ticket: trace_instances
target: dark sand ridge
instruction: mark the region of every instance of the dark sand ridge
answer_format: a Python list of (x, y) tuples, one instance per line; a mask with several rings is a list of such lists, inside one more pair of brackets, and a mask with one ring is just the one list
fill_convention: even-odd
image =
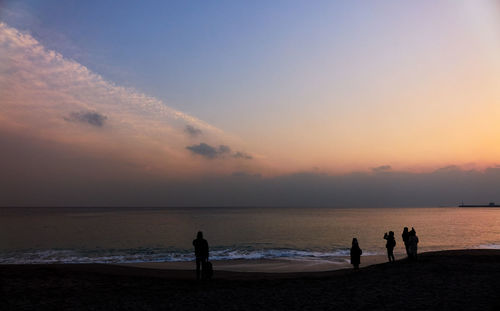
[(193, 271), (156, 269), (95, 264), (81, 265), (0, 265), (0, 310), (44, 310), (48, 309), (97, 310), (250, 310), (258, 309), (273, 310), (387, 310), (500, 310), (500, 250), (461, 250), (423, 253), (414, 264), (406, 260), (369, 266), (356, 271), (349, 269), (321, 272), (267, 273), (216, 271), (215, 279), (209, 282), (195, 282)]

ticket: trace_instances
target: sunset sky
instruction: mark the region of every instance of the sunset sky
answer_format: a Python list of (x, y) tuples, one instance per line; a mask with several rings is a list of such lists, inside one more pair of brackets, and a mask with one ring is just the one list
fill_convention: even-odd
[[(0, 5), (0, 185), (4, 191), (0, 205), (285, 205), (294, 203), (318, 205), (359, 205), (376, 200), (380, 204), (450, 204), (462, 200), (500, 200), (500, 125), (500, 4), (495, 0), (447, 1), (120, 1), (119, 5), (114, 1), (2, 1)], [(421, 189), (422, 193), (403, 200), (403, 194)], [(364, 201), (358, 201), (358, 193), (366, 193)], [(391, 200), (395, 188), (402, 191)], [(301, 199), (289, 198), (292, 193)]]

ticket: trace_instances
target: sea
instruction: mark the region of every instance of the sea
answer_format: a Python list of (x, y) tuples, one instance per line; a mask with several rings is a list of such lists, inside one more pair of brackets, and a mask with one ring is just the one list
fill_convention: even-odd
[(192, 242), (198, 231), (202, 231), (210, 246), (210, 260), (235, 260), (276, 259), (338, 262), (347, 260), (352, 239), (357, 238), (366, 257), (386, 254), (384, 232), (394, 231), (397, 243), (395, 251), (396, 255), (405, 253), (401, 235), (404, 227), (414, 228), (419, 238), (419, 252), (455, 249), (474, 249), (481, 248), (500, 249), (500, 208), (419, 207), (415, 208), (368, 208), (259, 207), (153, 208), (5, 208), (0, 208), (0, 264), (94, 263), (188, 262), (194, 259)]

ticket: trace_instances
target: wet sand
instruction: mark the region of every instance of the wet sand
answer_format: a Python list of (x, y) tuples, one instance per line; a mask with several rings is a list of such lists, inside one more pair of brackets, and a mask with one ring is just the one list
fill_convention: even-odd
[[(336, 260), (310, 260), (282, 259), (232, 260), (211, 261), (215, 271), (222, 271), (247, 272), (267, 272), (271, 273), (276, 272), (282, 273), (291, 272), (313, 272), (335, 270), (351, 268), (350, 257), (340, 257)], [(179, 270), (192, 270), (194, 266), (194, 262), (163, 262), (153, 263), (150, 262), (146, 263), (138, 263), (122, 264), (122, 266), (136, 267), (156, 269)], [(360, 267), (364, 267), (375, 264), (383, 263), (387, 261), (386, 256), (364, 256), (361, 263)]]
[(41, 265), (0, 265), (0, 310), (203, 310), (324, 310), (328, 309), (347, 310), (500, 310), (500, 250), (461, 250), (424, 253), (420, 255), (418, 262), (399, 261), (368, 266), (356, 271), (345, 269), (327, 271), (278, 273), (222, 271), (216, 267), (214, 280), (202, 282), (193, 281), (193, 270), (146, 268), (118, 265), (91, 264)]

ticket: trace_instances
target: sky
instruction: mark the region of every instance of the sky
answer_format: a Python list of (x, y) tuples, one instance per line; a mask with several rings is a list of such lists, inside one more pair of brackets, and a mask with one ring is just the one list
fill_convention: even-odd
[(4, 190), (0, 205), (106, 206), (111, 205), (158, 206), (198, 205), (403, 206), (455, 204), (461, 200), (500, 201), (500, 143), (500, 5), (494, 0), (464, 1), (279, 1), (120, 1), (47, 1), (1, 1), (0, 8), (0, 187)]

